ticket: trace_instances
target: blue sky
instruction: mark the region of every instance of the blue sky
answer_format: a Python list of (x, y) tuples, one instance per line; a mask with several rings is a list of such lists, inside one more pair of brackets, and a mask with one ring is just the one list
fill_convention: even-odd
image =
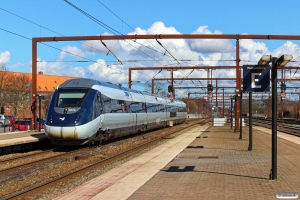
[[(87, 36), (107, 34), (171, 34), (180, 33), (184, 34), (197, 33), (242, 34), (300, 35), (299, 21), (300, 17), (300, 4), (298, 0), (253, 0), (249, 1), (233, 0), (228, 1), (216, 0), (205, 1), (201, 0), (158, 0), (144, 1), (132, 0), (128, 1), (98, 0), (67, 0), (71, 3), (108, 26), (114, 29), (114, 33), (95, 22), (80, 12), (63, 0), (30, 0), (26, 1), (14, 0), (0, 0), (0, 64), (4, 65), (9, 71), (26, 72), (31, 73), (31, 37), (66, 36)], [(48, 74), (80, 76), (127, 85), (129, 67), (145, 67), (166, 65), (178, 66), (169, 56), (163, 56), (164, 51), (155, 40), (149, 41), (142, 40), (143, 47), (131, 42), (117, 41), (105, 41), (110, 50), (125, 64), (120, 65), (112, 54), (106, 55), (107, 51), (99, 41), (61, 42), (46, 43), (52, 47), (38, 44), (38, 70)], [(161, 42), (175, 58), (183, 60), (192, 60), (188, 62), (181, 62), (180, 65), (235, 65), (235, 41), (225, 40), (211, 41), (162, 40)], [(240, 45), (243, 50), (241, 54), (242, 64), (256, 64), (261, 55), (268, 54), (279, 56), (286, 53), (292, 54), (295, 62), (288, 64), (299, 66), (300, 42), (296, 41), (243, 40)], [(153, 76), (166, 78), (170, 76), (169, 72), (163, 71), (157, 75), (157, 71), (144, 71), (133, 74), (133, 79), (142, 83), (148, 82)], [(201, 69), (193, 71), (175, 71), (175, 77), (207, 77), (207, 73)], [(235, 77), (235, 70), (217, 70), (213, 73), (213, 77)], [(286, 72), (286, 76), (300, 77), (299, 71)], [(141, 55), (137, 49), (147, 53), (148, 57)], [(150, 47), (158, 52), (147, 49), (145, 46)], [(86, 59), (92, 62), (78, 62)], [(126, 60), (136, 60), (136, 62), (126, 62)], [(156, 63), (153, 58), (161, 61)], [(232, 83), (222, 83), (227, 85)]]

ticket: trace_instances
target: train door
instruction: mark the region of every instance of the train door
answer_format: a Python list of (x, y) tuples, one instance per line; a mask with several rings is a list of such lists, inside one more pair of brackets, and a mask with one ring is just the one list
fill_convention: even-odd
[(134, 112), (134, 106), (132, 106), (132, 96), (129, 92), (125, 92), (126, 98), (127, 96), (128, 101), (126, 101), (126, 107), (125, 109), (127, 113), (128, 119), (128, 128), (129, 126), (131, 130), (135, 130), (136, 128), (136, 121), (137, 119), (136, 112)]
[(99, 125), (99, 129), (101, 125), (101, 117), (100, 117), (103, 111), (103, 103), (101, 95), (100, 91), (99, 93), (98, 91), (96, 96), (95, 103), (95, 119), (99, 119), (99, 121), (97, 122)]

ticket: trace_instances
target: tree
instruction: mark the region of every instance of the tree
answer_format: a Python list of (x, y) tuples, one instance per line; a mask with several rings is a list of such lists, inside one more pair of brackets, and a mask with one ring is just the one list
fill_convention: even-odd
[(44, 95), (44, 99), (45, 98), (42, 102), (42, 108), (44, 108), (43, 112), (44, 116), (46, 116), (48, 111), (48, 109), (51, 99), (53, 93), (48, 93)]
[(11, 76), (6, 68), (4, 64), (0, 63), (0, 103), (1, 113), (4, 113), (4, 107), (7, 101), (6, 96), (7, 98), (6, 92), (7, 94), (7, 83), (8, 83)]
[[(31, 102), (29, 100), (30, 94), (30, 88), (26, 87), (30, 82), (30, 77), (25, 74), (20, 74), (16, 75), (11, 75), (10, 80), (7, 84), (7, 94), (9, 98), (8, 101), (14, 108), (14, 116), (24, 118), (26, 114), (26, 112), (30, 106)], [(19, 110), (21, 111), (20, 116), (19, 114)]]
[[(168, 92), (164, 89), (163, 90), (163, 86), (162, 88), (163, 84), (158, 84), (160, 83), (156, 84), (155, 83), (154, 90), (154, 94), (160, 95), (161, 96), (166, 97), (168, 96)], [(149, 84), (144, 91), (144, 92), (151, 93), (152, 93), (152, 88), (150, 84)]]

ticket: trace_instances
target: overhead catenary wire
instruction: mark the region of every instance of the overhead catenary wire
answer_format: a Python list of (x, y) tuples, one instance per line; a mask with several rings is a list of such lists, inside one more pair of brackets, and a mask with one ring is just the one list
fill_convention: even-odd
[[(39, 43), (41, 44), (57, 50), (63, 52), (67, 53), (74, 56), (84, 59), (91, 62), (98, 63), (100, 62), (84, 57), (80, 56), (76, 54), (63, 50), (62, 50), (58, 48), (44, 43)], [(22, 35), (15, 33), (11, 31), (9, 31), (0, 27), (0, 30), (4, 31), (22, 38), (32, 41), (32, 39)], [(128, 74), (120, 70), (119, 70), (112, 68), (110, 68), (116, 71), (120, 72), (126, 75), (128, 75)], [(82, 60), (81, 62), (83, 62)], [(106, 67), (108, 67), (107, 65)], [(138, 77), (137, 78), (138, 80)]]
[(123, 65), (122, 61), (120, 61), (118, 57), (111, 51), (103, 41), (100, 42), (102, 43), (104, 47), (108, 49), (108, 53), (107, 54), (110, 52), (118, 61), (121, 65)]
[(159, 42), (156, 38), (156, 40), (160, 46), (164, 48), (166, 52), (170, 53), (168, 54), (172, 56), (175, 61), (177, 61), (178, 64), (180, 64), (180, 62), (167, 50), (160, 42), (160, 40)]
[[(121, 35), (124, 35), (122, 34), (116, 30), (109, 26), (92, 16), (81, 9), (73, 4), (66, 0), (63, 0), (67, 3), (80, 12), (97, 23), (108, 30), (110, 32), (113, 34), (117, 33)], [(162, 65), (162, 63), (158, 62), (158, 61), (147, 54), (134, 46), (135, 45), (130, 44), (128, 41), (124, 40), (126, 42), (133, 47), (145, 55), (151, 58), (156, 62), (157, 62)]]
[[(45, 29), (62, 36), (66, 36), (62, 34), (50, 29), (46, 27), (36, 23), (32, 21), (18, 15), (2, 8), (0, 8), (2, 10), (10, 14), (22, 19), (35, 25)], [(76, 54), (74, 54), (70, 52), (59, 49), (50, 45), (47, 45), (41, 42), (39, 43), (49, 47), (53, 48), (71, 55), (82, 58), (87, 59), (86, 61), (75, 61), (78, 62), (87, 62), (87, 60), (91, 62), (97, 63), (97, 61), (96, 61), (82, 57)], [(19, 34), (9, 31), (5, 29), (0, 28), (1, 30), (9, 33), (26, 39), (31, 40), (31, 38), (29, 38), (20, 34)], [(101, 52), (105, 53), (105, 52), (99, 49), (93, 47), (91, 48), (95, 49)], [(81, 42), (77, 41), (79, 43), (80, 43), (85, 46), (92, 47), (90, 46), (85, 44)], [(55, 61), (58, 62), (64, 62), (62, 61)], [(127, 73), (121, 72), (125, 74)], [(118, 70), (118, 71), (122, 72), (119, 70)], [(65, 61), (68, 62), (70, 61)], [(72, 62), (74, 62), (73, 60)], [(114, 70), (116, 70), (115, 68)]]
[[(137, 32), (138, 35), (140, 33), (132, 27), (122, 19), (110, 9), (100, 1), (98, 0), (96, 0), (110, 12), (115, 16), (121, 21), (125, 24), (135, 32)], [(151, 48), (148, 46), (146, 46), (136, 41), (134, 41), (140, 45), (152, 50), (159, 53), (163, 54), (163, 52), (161, 52), (155, 49)], [(154, 48), (158, 48), (148, 40), (145, 41), (149, 42)]]
[[(102, 24), (99, 25), (101, 25), (112, 33), (115, 34), (115, 32), (122, 35), (123, 34), (119, 32), (102, 22), (98, 20), (84, 11), (73, 4), (72, 4), (66, 0), (63, 0), (73, 7), (79, 11), (93, 20)], [(147, 54), (126, 41), (129, 44), (138, 50), (142, 53), (151, 58), (156, 62), (160, 63), (161, 64), (157, 59), (153, 58)], [(102, 3), (99, 0), (98, 2), (100, 3), (107, 9), (112, 13), (119, 19), (123, 22), (125, 21), (123, 20), (119, 17), (106, 6)], [(134, 42), (138, 43), (138, 44), (150, 49), (154, 51), (162, 54), (161, 52), (157, 51), (154, 49), (144, 45), (135, 41)], [(179, 63), (179, 61), (173, 56), (168, 52), (171, 56), (172, 57)], [(132, 27), (130, 27), (126, 22), (126, 26), (127, 25), (134, 30)], [(147, 41), (155, 47), (154, 45), (147, 40)]]
[[(68, 1), (69, 0), (63, 0), (67, 3), (80, 12), (86, 16), (91, 19), (95, 22), (102, 26), (102, 27), (106, 29), (111, 33), (115, 35), (117, 33), (121, 35), (123, 35), (123, 34), (111, 27), (97, 19), (81, 9)], [(155, 59), (149, 55), (137, 48), (134, 45), (130, 44), (127, 40), (123, 40), (126, 42), (134, 48), (148, 57), (153, 59), (156, 63), (157, 62), (162, 65), (162, 63), (160, 63)]]
[[(66, 36), (62, 34), (57, 32), (58, 31), (55, 31), (44, 26), (36, 23), (32, 21), (18, 15), (2, 8), (0, 6), (0, 9), (10, 14), (15, 16), (28, 22), (40, 27), (41, 28), (45, 29), (49, 31), (65, 37)], [(88, 45), (79, 41), (75, 41), (83, 45), (84, 46), (85, 46), (92, 47), (90, 46)], [(93, 47), (95, 49), (101, 52), (106, 53), (101, 50)], [(41, 33), (40, 34), (41, 36)]]
[[(62, 36), (66, 36), (64, 35), (59, 33), (44, 26), (36, 23), (32, 21), (20, 16), (13, 13), (4, 9), (0, 8), (0, 9), (13, 15), (18, 17), (35, 25), (55, 33)], [(163, 53), (158, 51), (157, 50), (153, 49), (148, 46), (145, 46), (145, 47), (150, 49), (161, 54)], [(92, 47), (92, 48), (104, 53), (105, 53), (105, 52), (99, 49)], [(78, 41), (77, 42), (82, 44), (86, 46), (90, 46), (89, 45), (82, 43)], [(71, 61), (55, 61), (58, 62), (73, 62)], [(147, 61), (149, 60), (138, 60), (135, 62), (142, 61)], [(72, 61), (75, 62), (88, 62), (86, 61)], [(143, 44), (140, 43), (136, 41), (135, 42), (142, 46)], [(77, 57), (79, 57), (75, 54), (70, 54)], [(91, 60), (89, 61), (91, 62), (95, 62), (97, 61)], [(68, 51), (64, 51), (64, 52), (69, 54), (69, 52)], [(150, 60), (149, 61), (154, 61), (152, 60), (154, 59)], [(181, 61), (185, 61), (187, 60), (183, 60)], [(126, 62), (128, 61), (124, 61), (122, 62)], [(156, 60), (159, 61), (161, 60)], [(189, 60), (192, 61), (194, 60)], [(48, 61), (51, 62), (53, 61)], [(48, 46), (50, 46), (49, 44)], [(194, 61), (196, 61), (195, 59)], [(113, 62), (112, 60), (111, 62)], [(128, 62), (130, 62), (129, 60)]]
[[(122, 34), (109, 26), (100, 21), (87, 13), (73, 4), (67, 1), (68, 0), (63, 0), (66, 2), (77, 10), (79, 11), (91, 19), (98, 23), (99, 21), (100, 23), (100, 25), (107, 29), (112, 33), (115, 34), (115, 32), (120, 34)], [(144, 54), (150, 57), (155, 61), (158, 62), (158, 61), (142, 51), (140, 51), (140, 50), (136, 48), (138, 50)], [(171, 52), (168, 52), (176, 61), (180, 64), (178, 60), (169, 53)], [(158, 40), (158, 42), (167, 52), (167, 48), (166, 50)], [(135, 48), (134, 46), (126, 41), (129, 44)]]
[[(90, 62), (97, 63), (99, 62), (88, 58), (83, 57), (73, 53), (63, 50), (62, 50), (58, 48), (44, 43), (39, 43), (41, 44), (57, 50), (60, 51), (64, 52), (69, 54), (80, 58), (85, 59), (85, 61), (76, 61), (79, 62), (84, 62), (88, 61)], [(4, 31), (22, 38), (32, 41), (32, 39), (27, 37), (20, 34), (15, 33), (11, 31), (1, 28), (0, 29), (0, 30)], [(126, 75), (128, 75), (128, 73), (126, 73), (120, 70), (113, 68), (110, 67), (111, 70), (112, 68), (112, 70), (120, 72)], [(136, 79), (143, 82), (144, 81), (140, 80), (137, 76)], [(58, 61), (54, 61), (52, 62), (56, 62)], [(63, 62), (67, 62), (69, 61), (65, 61)], [(64, 61), (59, 61), (62, 62)], [(37, 62), (39, 62), (38, 60)], [(73, 60), (72, 62), (74, 62)], [(107, 65), (106, 67), (108, 67)]]

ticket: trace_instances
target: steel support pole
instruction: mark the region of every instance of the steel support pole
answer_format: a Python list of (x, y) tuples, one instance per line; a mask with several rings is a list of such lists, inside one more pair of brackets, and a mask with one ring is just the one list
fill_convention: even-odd
[(154, 94), (154, 79), (152, 79), (151, 89), (151, 93)]
[[(236, 39), (236, 95), (238, 95), (240, 93), (241, 89), (241, 71), (239, 66), (240, 58), (239, 51), (240, 47), (239, 43), (239, 39)], [(239, 124), (240, 126), (239, 121), (241, 120), (240, 117), (240, 112), (241, 112), (239, 104), (241, 103), (239, 98), (237, 98), (236, 103), (237, 104), (235, 112), (236, 128), (236, 130), (238, 130), (240, 129)]]
[(131, 88), (132, 85), (131, 74), (132, 69), (130, 68), (129, 69), (128, 83), (128, 88)]
[[(30, 105), (29, 105), (31, 108), (32, 100), (32, 95), (33, 97), (32, 88), (32, 82), (31, 80), (30, 87)], [(30, 119), (32, 122), (32, 112), (30, 109)], [(30, 131), (31, 130), (33, 130), (34, 126), (33, 128), (33, 123), (31, 123)]]
[[(37, 88), (37, 41), (33, 39), (32, 42), (32, 81), (31, 79), (32, 94), (31, 94), (33, 98), (31, 104), (36, 100)], [(32, 130), (35, 130), (36, 128), (36, 110), (32, 111)]]
[(249, 92), (249, 143), (248, 150), (251, 151), (252, 149), (252, 92)]
[(297, 95), (299, 95), (298, 106), (298, 119), (300, 119), (300, 93)]
[(38, 128), (39, 133), (41, 131), (41, 127), (39, 122), (41, 122), (41, 97), (39, 94), (38, 98), (39, 102), (39, 121), (37, 122)]
[(187, 106), (187, 113), (189, 116), (190, 110), (190, 93), (188, 93)]
[(236, 132), (237, 128), (236, 129), (237, 125), (237, 116), (236, 112), (237, 108), (237, 95), (234, 96), (235, 100), (235, 107), (234, 105), (235, 111), (234, 109), (235, 117), (235, 123), (234, 132)]
[(242, 139), (242, 94), (243, 94), (241, 90), (240, 95), (240, 134), (239, 139)]
[(223, 102), (223, 110), (222, 114), (223, 118), (225, 117), (224, 112), (225, 108), (224, 103), (224, 87), (223, 89), (223, 100), (222, 98)]
[(277, 57), (273, 57), (272, 60), (271, 78), (272, 84), (272, 166), (270, 176), (269, 178), (273, 180), (276, 179), (277, 179), (277, 105), (277, 69), (278, 65), (277, 61), (278, 59)]
[(173, 81), (174, 83), (173, 74), (173, 68), (170, 73), (171, 73), (171, 79), (172, 91), (173, 99), (175, 99), (175, 92), (174, 85)]
[(233, 110), (232, 112), (233, 106), (233, 98), (231, 98), (231, 108), (230, 106), (231, 110), (231, 130), (233, 126)]
[(218, 110), (218, 83), (216, 78), (216, 106)]
[(270, 112), (271, 108), (270, 103), (270, 94), (269, 92), (268, 103), (268, 110), (267, 117), (269, 120), (270, 116)]

